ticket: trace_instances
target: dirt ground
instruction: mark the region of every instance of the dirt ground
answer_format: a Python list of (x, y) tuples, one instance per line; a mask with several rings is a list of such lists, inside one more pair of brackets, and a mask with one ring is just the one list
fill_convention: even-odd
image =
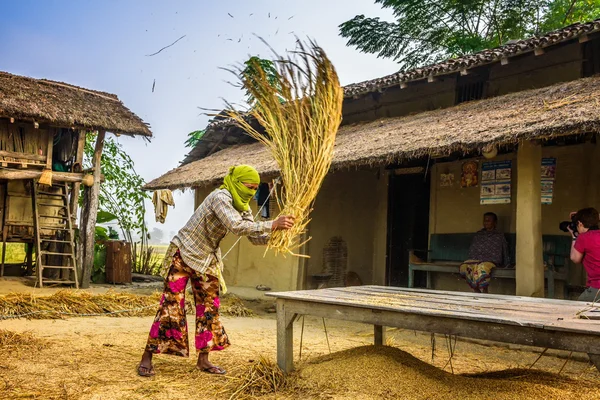
[[(297, 371), (294, 376), (294, 384), (278, 393), (263, 396), (263, 398), (322, 398), (345, 399), (401, 398), (410, 399), (457, 398), (530, 399), (600, 399), (600, 373), (586, 360), (586, 356), (576, 354), (569, 359), (567, 353), (548, 352), (528, 371), (540, 354), (530, 349), (498, 347), (462, 341), (457, 342), (454, 356), (450, 364), (447, 342), (442, 334), (436, 336), (433, 363), (431, 335), (409, 331), (390, 330), (386, 347), (377, 348), (370, 346), (373, 340), (372, 327), (362, 324), (326, 320), (331, 355), (321, 319), (306, 316), (301, 361), (299, 355), (302, 320), (295, 324), (295, 355)], [(32, 334), (31, 345), (3, 352), (0, 346), (0, 398), (59, 399), (184, 399), (188, 398), (227, 399), (253, 362), (261, 356), (274, 360), (276, 355), (276, 325), (274, 315), (265, 313), (266, 303), (248, 302), (258, 315), (249, 318), (223, 317), (224, 324), (232, 341), (232, 347), (211, 357), (215, 363), (230, 371), (226, 377), (213, 376), (195, 370), (195, 360), (165, 356), (155, 356), (156, 378), (137, 377), (135, 370), (146, 340), (152, 317), (128, 318), (95, 317), (58, 320), (0, 320), (0, 330)]]

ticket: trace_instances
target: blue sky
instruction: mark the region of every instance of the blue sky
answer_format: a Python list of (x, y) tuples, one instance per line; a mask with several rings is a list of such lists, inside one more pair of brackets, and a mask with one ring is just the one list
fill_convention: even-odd
[[(116, 94), (134, 112), (151, 125), (154, 136), (150, 144), (140, 138), (118, 138), (135, 162), (137, 171), (148, 181), (176, 167), (187, 151), (184, 146), (187, 133), (205, 127), (208, 119), (197, 107), (220, 108), (224, 98), (231, 102), (240, 101), (243, 96), (240, 90), (225, 83), (233, 77), (219, 68), (245, 61), (250, 55), (269, 56), (270, 52), (253, 34), (263, 37), (280, 53), (294, 47), (294, 35), (316, 39), (334, 61), (343, 85), (394, 73), (398, 69), (394, 62), (359, 53), (338, 36), (338, 25), (358, 14), (391, 18), (390, 13), (369, 0), (239, 1), (77, 0), (21, 0), (3, 2), (3, 19), (0, 29), (0, 70), (31, 77), (52, 79)], [(193, 195), (189, 192), (176, 192), (176, 208), (170, 212), (164, 225), (155, 223), (152, 215), (148, 216), (149, 226), (163, 229), (166, 235), (177, 230), (187, 221), (193, 209)], [(187, 36), (173, 46), (152, 57), (146, 56), (171, 43), (183, 35)], [(156, 80), (154, 94), (151, 86)]]

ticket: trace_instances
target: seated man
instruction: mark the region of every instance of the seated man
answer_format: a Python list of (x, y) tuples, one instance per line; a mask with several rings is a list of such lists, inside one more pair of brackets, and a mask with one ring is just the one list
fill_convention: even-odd
[(493, 267), (505, 268), (510, 264), (508, 248), (508, 244), (503, 233), (496, 230), (498, 218), (496, 214), (489, 212), (484, 214), (483, 229), (477, 232), (473, 240), (469, 249), (469, 260), (465, 261), (460, 267), (460, 271), (461, 275), (475, 292), (482, 293), (487, 293)]

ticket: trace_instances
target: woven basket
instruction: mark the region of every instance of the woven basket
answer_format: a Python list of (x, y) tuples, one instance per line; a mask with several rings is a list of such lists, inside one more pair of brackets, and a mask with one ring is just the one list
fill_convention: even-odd
[(323, 250), (323, 272), (327, 274), (331, 274), (332, 278), (328, 281), (328, 286), (333, 287), (343, 287), (345, 283), (345, 278), (347, 270), (348, 249), (345, 241), (340, 237), (332, 237)]

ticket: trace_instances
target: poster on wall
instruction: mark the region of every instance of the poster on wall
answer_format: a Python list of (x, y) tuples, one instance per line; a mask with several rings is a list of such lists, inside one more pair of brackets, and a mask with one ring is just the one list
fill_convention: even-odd
[(481, 181), (480, 204), (484, 205), (489, 204), (509, 204), (511, 201), (511, 188), (512, 166), (512, 162), (510, 161), (487, 162), (482, 164)]
[(473, 187), (477, 187), (478, 183), (478, 163), (475, 161), (470, 161), (463, 163), (462, 167), (461, 178), (461, 187), (464, 188)]
[(552, 204), (556, 171), (556, 158), (543, 158), (541, 168), (541, 198), (542, 204)]
[(448, 173), (444, 174), (440, 174), (440, 186), (443, 187), (452, 187), (454, 184), (454, 174), (452, 173)]

